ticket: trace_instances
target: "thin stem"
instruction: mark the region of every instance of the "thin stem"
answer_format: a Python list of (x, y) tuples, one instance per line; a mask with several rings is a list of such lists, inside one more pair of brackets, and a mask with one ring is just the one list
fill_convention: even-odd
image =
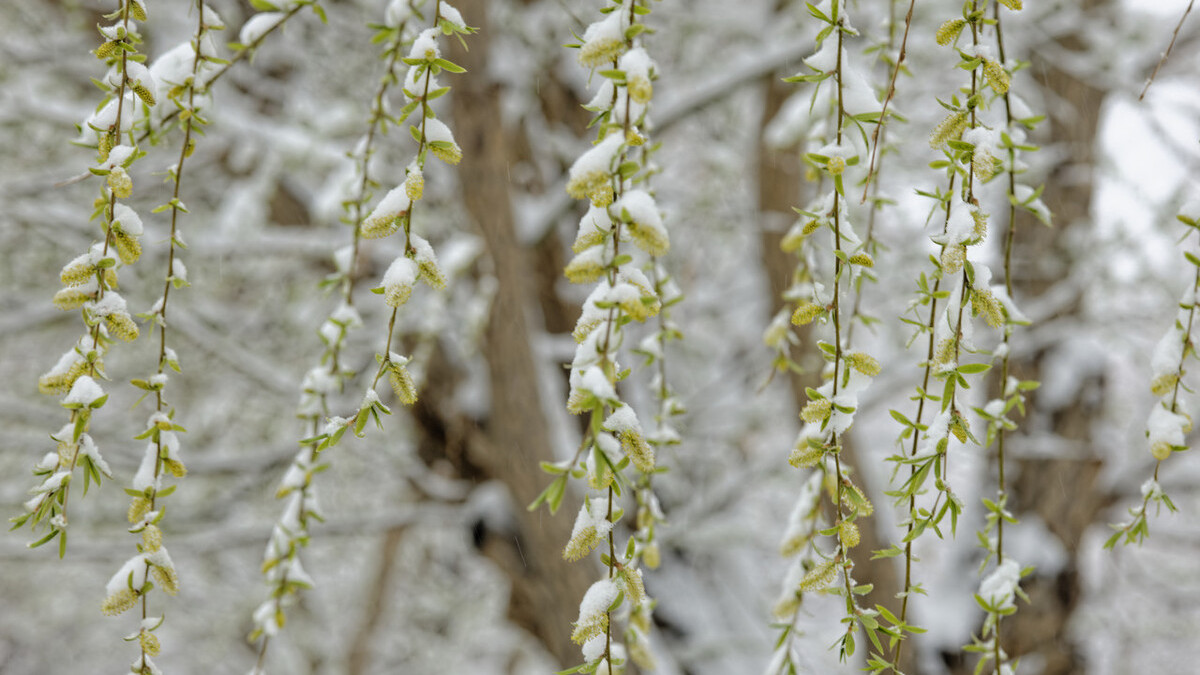
[(907, 40), (912, 22), (914, 8), (916, 0), (911, 0), (906, 14), (903, 35), (897, 60), (893, 68), (879, 120), (872, 133), (871, 146), (872, 150), (861, 202), (867, 201), (868, 189), (876, 172), (876, 164), (881, 133), (886, 125), (888, 107), (895, 94), (897, 77), (902, 68), (906, 53)]
[(1156, 65), (1138, 98), (1139, 101), (1143, 100), (1152, 83), (1154, 82), (1159, 70), (1167, 60), (1174, 46), (1184, 22), (1192, 10), (1195, 0), (1189, 0), (1189, 3), (1179, 20), (1172, 34), (1172, 37), (1167, 48)]

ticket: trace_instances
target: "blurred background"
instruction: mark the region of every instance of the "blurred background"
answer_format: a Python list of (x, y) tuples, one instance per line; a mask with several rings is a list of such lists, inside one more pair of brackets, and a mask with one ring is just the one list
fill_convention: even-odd
[[(398, 320), (422, 390), (417, 405), (386, 420), (386, 430), (341, 442), (318, 480), (325, 520), (303, 556), (317, 588), (304, 594), (270, 653), (270, 673), (546, 673), (577, 664), (580, 652), (567, 638), (597, 561), (561, 560), (580, 495), (571, 495), (559, 515), (524, 508), (548, 482), (536, 463), (573, 455), (581, 423), (564, 411), (572, 329), (587, 288), (569, 286), (561, 274), (581, 211), (564, 193), (566, 168), (589, 145), (589, 77), (563, 45), (598, 17), (599, 2), (579, 0), (460, 0), (454, 4), (480, 32), (448, 53), (468, 74), (442, 77), (454, 90), (435, 105), (464, 150), (458, 168), (431, 161), (415, 228), (432, 242), (452, 280), (445, 293), (418, 292)], [(1192, 16), (1144, 101), (1137, 98), (1187, 3), (1075, 0), (1031, 3), (1004, 25), (1007, 52), (1031, 63), (1014, 78), (1013, 89), (1045, 121), (1032, 135), (1042, 151), (1026, 154), (1031, 184), (1043, 183), (1055, 227), (1017, 220), (1016, 296), (1033, 325), (1012, 338), (1019, 375), (1043, 381), (1010, 445), (1014, 556), (1038, 569), (1023, 583), (1032, 600), (1007, 623), (1006, 642), (1026, 673), (1189, 673), (1200, 622), (1200, 465), (1191, 453), (1170, 458), (1159, 479), (1182, 513), (1154, 517), (1146, 544), (1106, 553), (1100, 547), (1153, 468), (1143, 434), (1151, 406), (1149, 357), (1192, 279), (1175, 213), (1200, 193), (1200, 22)], [(804, 475), (786, 464), (811, 375), (771, 376), (773, 355), (761, 338), (797, 263), (778, 243), (814, 190), (800, 160), (820, 124), (808, 112), (811, 87), (783, 83), (812, 52), (816, 28), (803, 3), (784, 0), (654, 2), (645, 44), (659, 68), (653, 109), (657, 195), (673, 239), (666, 265), (687, 298), (672, 315), (685, 337), (667, 355), (667, 373), (689, 413), (675, 423), (684, 439), (659, 457), (671, 470), (655, 483), (669, 524), (659, 532), (664, 561), (645, 581), (658, 603), (653, 641), (663, 674), (760, 673), (778, 634), (770, 624), (786, 566), (777, 549)], [(265, 596), (261, 556), (280, 507), (275, 486), (306, 432), (295, 414), (301, 379), (323, 351), (316, 330), (337, 302), (318, 288), (350, 234), (340, 219), (352, 151), (365, 131), (369, 103), (384, 69), (368, 23), (383, 21), (387, 0), (323, 0), (329, 24), (301, 12), (214, 86), (207, 131), (189, 162), (182, 197), (191, 212), (181, 220), (191, 286), (171, 297), (171, 327), (183, 369), (170, 388), (189, 472), (169, 501), (163, 531), (183, 585), (176, 599), (156, 599), (165, 615), (159, 664), (166, 673), (244, 673), (253, 666), (250, 614)], [(37, 380), (79, 336), (79, 317), (51, 305), (60, 268), (99, 237), (91, 215), (97, 179), (60, 184), (86, 171), (94, 152), (70, 143), (102, 97), (88, 79), (103, 76), (95, 27), (113, 4), (82, 0), (9, 0), (0, 11), (0, 390), (0, 502), (13, 517), (35, 483), (30, 471), (66, 418), (56, 399), (37, 392)], [(137, 620), (100, 615), (105, 582), (136, 549), (125, 522), (126, 487), (141, 457), (144, 409), (129, 411), (141, 392), (122, 383), (154, 372), (158, 349), (146, 335), (108, 355), (111, 399), (91, 428), (117, 478), (73, 501), (70, 550), (27, 549), (28, 529), (0, 538), (0, 674), (124, 672), (137, 649), (122, 642)], [(936, 102), (963, 84), (954, 53), (933, 43), (938, 25), (962, 13), (957, 0), (918, 2), (894, 109), (880, 187), (896, 203), (877, 216), (877, 282), (865, 285), (862, 307), (880, 322), (857, 336), (885, 368), (862, 400), (850, 447), (878, 507), (863, 547), (884, 548), (901, 537), (884, 491), (899, 429), (887, 409), (904, 409), (920, 374), (904, 315), (931, 250), (928, 202), (915, 194), (939, 185), (927, 134), (945, 113)], [(960, 650), (983, 619), (973, 599), (982, 555), (974, 536), (995, 481), (989, 453), (963, 446), (952, 480), (968, 506), (956, 540), (924, 540), (918, 574), (930, 593), (915, 603), (915, 673), (966, 673), (975, 666)], [(176, 133), (135, 164), (133, 205), (146, 223), (143, 260), (122, 271), (122, 291), (133, 311), (147, 311), (160, 292), (166, 259), (166, 215), (149, 212), (170, 197), (165, 169), (179, 153)], [(382, 303), (368, 293), (401, 245), (384, 239), (364, 249), (360, 328), (346, 347), (351, 367), (369, 375), (387, 328)], [(857, 672), (828, 649), (840, 633), (838, 598), (805, 599), (801, 656), (811, 673)], [(190, 37), (191, 2), (150, 3), (142, 51), (154, 59)], [(851, 51), (883, 43), (909, 3), (853, 0), (847, 6), (860, 35)], [(381, 140), (374, 170), (387, 190), (402, 179), (415, 145), (402, 129)], [(886, 602), (897, 587), (897, 569), (886, 561), (861, 562), (856, 577), (877, 586), (871, 602)], [(243, 0), (213, 0), (231, 42), (254, 9)], [(651, 411), (646, 372), (636, 369), (625, 395), (638, 410)], [(875, 53), (859, 58), (864, 75), (882, 92), (888, 72)], [(814, 340), (801, 333), (791, 356), (813, 371)], [(354, 409), (366, 383), (355, 380), (336, 408)], [(992, 189), (987, 207), (1005, 213), (1003, 190)], [(1009, 226), (996, 215), (991, 242)]]

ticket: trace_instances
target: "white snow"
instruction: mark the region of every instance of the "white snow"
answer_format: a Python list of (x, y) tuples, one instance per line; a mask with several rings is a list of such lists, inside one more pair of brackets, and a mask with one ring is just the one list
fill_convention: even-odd
[(243, 45), (248, 46), (259, 41), (265, 35), (279, 24), (286, 15), (281, 12), (263, 12), (255, 15), (244, 23), (239, 33), (239, 42)]
[(608, 174), (613, 159), (619, 151), (623, 143), (623, 137), (617, 133), (610, 133), (601, 141), (578, 157), (572, 165), (569, 171), (570, 179), (573, 180), (598, 173)]
[(422, 60), (431, 60), (441, 57), (437, 39), (438, 29), (430, 28), (422, 31), (413, 42), (408, 57), (409, 59)]
[(1182, 446), (1186, 445), (1184, 430), (1189, 424), (1187, 417), (1170, 411), (1164, 404), (1158, 403), (1153, 407), (1147, 422), (1147, 431), (1149, 443), (1152, 447), (1162, 442), (1172, 446)]
[(89, 406), (104, 395), (104, 392), (100, 385), (90, 376), (84, 375), (75, 380), (69, 393), (60, 401), (65, 405), (74, 405)]
[(135, 211), (124, 203), (119, 202), (114, 206), (113, 213), (113, 222), (118, 225), (122, 231), (131, 236), (141, 236), (144, 232), (143, 222)]
[(981, 581), (978, 593), (988, 603), (1001, 609), (1007, 609), (1014, 606), (1014, 599), (1020, 578), (1020, 565), (1011, 558), (1006, 558), (1000, 565)]
[(106, 594), (110, 597), (126, 589), (131, 588), (136, 591), (141, 590), (146, 581), (146, 554), (138, 554), (127, 560), (111, 578), (106, 585)]
[(394, 260), (388, 268), (384, 276), (382, 285), (386, 288), (391, 289), (410, 288), (415, 285), (418, 274), (418, 266), (413, 260), (405, 256), (401, 255)]
[(438, 13), (440, 18), (460, 30), (466, 30), (467, 26), (460, 12), (455, 8), (443, 0), (438, 4)]
[(405, 187), (402, 183), (401, 185), (389, 191), (370, 214), (366, 221), (373, 221), (379, 219), (390, 220), (402, 214), (407, 213), (411, 206), (411, 202), (407, 195)]

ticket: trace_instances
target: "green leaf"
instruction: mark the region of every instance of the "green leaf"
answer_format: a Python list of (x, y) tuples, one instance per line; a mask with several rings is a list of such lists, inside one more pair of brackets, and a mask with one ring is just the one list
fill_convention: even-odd
[(437, 58), (432, 61), (436, 65), (451, 73), (465, 73), (466, 69), (452, 62), (442, 58)]

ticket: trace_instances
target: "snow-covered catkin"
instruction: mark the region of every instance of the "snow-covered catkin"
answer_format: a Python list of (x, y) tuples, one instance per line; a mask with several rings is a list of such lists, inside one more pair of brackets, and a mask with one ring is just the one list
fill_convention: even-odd
[[(207, 117), (201, 110), (201, 101), (206, 101), (204, 73), (213, 67), (217, 57), (201, 47), (209, 38), (209, 32), (223, 27), (223, 22), (213, 9), (195, 0), (196, 27), (189, 42), (181, 45), (191, 58), (181, 84), (168, 88), (164, 97), (176, 110), (187, 113), (176, 117), (182, 136), (178, 157), (167, 171), (173, 182), (172, 198), (155, 211), (170, 213), (167, 261), (161, 295), (148, 314), (158, 331), (155, 371), (149, 376), (131, 382), (154, 399), (154, 409), (137, 439), (147, 441), (139, 467), (128, 490), (132, 498), (127, 512), (130, 532), (139, 535), (138, 554), (132, 559), (134, 566), (143, 566), (136, 576), (144, 585), (134, 585), (132, 573), (125, 584), (112, 582), (102, 608), (107, 615), (124, 611), (131, 597), (141, 602), (143, 617), (150, 616), (151, 589), (157, 588), (172, 596), (179, 591), (179, 578), (165, 546), (159, 524), (166, 512), (162, 501), (176, 486), (163, 486), (167, 475), (177, 479), (186, 475), (187, 470), (182, 458), (180, 436), (186, 429), (175, 421), (177, 410), (167, 402), (165, 395), (170, 373), (182, 373), (178, 355), (169, 344), (167, 313), (172, 290), (187, 286), (186, 269), (181, 260), (181, 219), (186, 210), (181, 200), (188, 157), (195, 149), (194, 138), (202, 133)], [(135, 636), (141, 654), (135, 664), (135, 672), (156, 672), (151, 658), (159, 655), (163, 646), (155, 633), (164, 621), (161, 615), (157, 621), (143, 620)], [(142, 227), (135, 214), (120, 211), (119, 235), (135, 230), (140, 234)], [(143, 68), (138, 73), (143, 80), (149, 79), (151, 70)], [(158, 68), (159, 73), (173, 79), (179, 76)], [(124, 250), (118, 237), (118, 251)], [(153, 81), (142, 84), (152, 88)], [(126, 573), (123, 567), (116, 575)]]
[[(1186, 255), (1186, 259), (1195, 268), (1192, 284), (1179, 299), (1174, 321), (1159, 341), (1152, 353), (1150, 390), (1157, 398), (1148, 417), (1146, 432), (1146, 448), (1155, 462), (1153, 474), (1142, 486), (1140, 502), (1129, 509), (1130, 519), (1112, 526), (1115, 531), (1106, 542), (1105, 547), (1112, 548), (1119, 542), (1125, 544), (1141, 543), (1149, 533), (1149, 514), (1152, 503), (1158, 511), (1164, 507), (1172, 512), (1178, 509), (1161, 486), (1159, 473), (1163, 463), (1175, 453), (1189, 449), (1185, 436), (1193, 429), (1194, 404), (1188, 394), (1192, 390), (1183, 382), (1188, 361), (1198, 359), (1194, 335), (1197, 318), (1197, 304), (1200, 293), (1200, 257), (1194, 252)], [(1177, 217), (1178, 221), (1195, 232), (1200, 240), (1200, 199), (1186, 203)]]
[[(571, 165), (566, 190), (570, 196), (589, 201), (572, 249), (575, 254), (563, 271), (571, 283), (596, 284), (585, 302), (573, 335), (578, 344), (570, 369), (567, 410), (593, 419), (573, 459), (546, 469), (557, 476), (532, 505), (547, 504), (553, 513), (560, 506), (571, 470), (582, 469), (592, 493), (584, 503), (563, 556), (575, 561), (598, 549), (609, 558), (606, 572), (584, 599), (573, 637), (581, 643), (585, 667), (606, 673), (628, 654), (643, 668), (654, 668), (649, 639), (653, 602), (645, 593), (641, 564), (654, 569), (661, 561), (654, 530), (664, 519), (651, 483), (659, 448), (679, 440), (668, 419), (682, 411), (666, 383), (663, 355), (666, 343), (679, 334), (662, 312), (680, 297), (658, 260), (671, 246), (662, 213), (647, 182), (650, 175), (647, 118), (657, 68), (642, 44), (643, 22), (651, 7), (647, 0), (616, 0), (604, 3), (609, 11), (587, 28), (578, 47), (580, 64), (591, 70), (606, 69), (606, 77), (596, 98), (585, 107), (597, 114), (598, 139)], [(636, 413), (617, 393), (622, 345), (634, 326), (660, 316), (658, 331), (642, 340), (637, 351), (659, 367), (653, 380), (659, 404), (655, 430), (649, 434)], [(617, 547), (615, 525), (622, 517), (614, 484), (635, 485), (637, 528), (625, 547)], [(615, 615), (626, 616), (625, 645), (619, 642), (613, 624)], [(601, 603), (596, 589), (623, 589)]]
[[(338, 303), (317, 331), (325, 349), (303, 380), (298, 414), (307, 427), (301, 447), (279, 484), (276, 497), (285, 500), (284, 510), (270, 537), (262, 567), (269, 587), (268, 597), (254, 613), (251, 640), (260, 642), (256, 672), (263, 672), (269, 641), (286, 622), (286, 608), (295, 601), (296, 594), (313, 583), (301, 565), (300, 552), (309, 543), (309, 521), (320, 516), (314, 477), (324, 467), (319, 454), (338, 443), (347, 431), (361, 437), (370, 420), (381, 426), (381, 417), (391, 412), (380, 396), (380, 380), (386, 378), (395, 397), (406, 406), (417, 400), (417, 384), (408, 369), (409, 358), (393, 351), (398, 311), (410, 301), (420, 281), (437, 290), (445, 289), (448, 280), (429, 241), (412, 232), (413, 214), (425, 191), (425, 162), (429, 155), (454, 165), (463, 157), (450, 128), (436, 117), (431, 101), (449, 90), (436, 82), (439, 75), (464, 70), (441, 56), (439, 34), (460, 36), (475, 32), (449, 3), (437, 1), (431, 27), (421, 30), (414, 24), (418, 15), (411, 2), (396, 0), (388, 6), (385, 22), (377, 26), (376, 42), (383, 45), (384, 73), (373, 96), (365, 135), (353, 154), (355, 179), (345, 203), (345, 222), (351, 225), (349, 243), (333, 253), (335, 273), (324, 283), (338, 290)], [(385, 238), (403, 233), (402, 251), (387, 268), (380, 285), (374, 289), (390, 312), (383, 349), (376, 357), (378, 369), (355, 410), (346, 417), (327, 417), (337, 395), (351, 375), (344, 353), (349, 333), (363, 324), (355, 305), (359, 252), (364, 240)], [(388, 126), (406, 122), (418, 147), (402, 178), (369, 210), (379, 179), (372, 175), (373, 158)], [(397, 116), (387, 111), (386, 96), (398, 86), (408, 102)]]
[[(1011, 671), (1010, 655), (1002, 646), (1001, 623), (1017, 609), (1015, 598), (1026, 598), (1020, 587), (1021, 576), (1026, 573), (1005, 547), (1005, 527), (1017, 521), (1009, 510), (1005, 468), (1007, 435), (1016, 428), (1015, 413), (1023, 413), (1025, 392), (1037, 386), (1033, 381), (1021, 382), (1010, 376), (1010, 343), (1016, 328), (1028, 323), (1013, 303), (1013, 271), (1009, 264), (1016, 235), (1020, 168), (1024, 163), (1017, 154), (1032, 147), (1022, 143), (1028, 128), (1026, 123), (1015, 118), (1011, 91), (1012, 79), (1007, 70), (1003, 27), (1006, 14), (1021, 7), (1007, 4), (1007, 11), (994, 4), (994, 21), (990, 27), (981, 22), (970, 24), (974, 50), (981, 62), (982, 77), (973, 74), (972, 85), (986, 84), (997, 99), (995, 107), (1003, 110), (1002, 122), (991, 127), (979, 125), (963, 133), (962, 140), (971, 145), (969, 182), (985, 183), (1001, 175), (1009, 206), (1007, 213), (1008, 234), (1004, 242), (1004, 287), (987, 286), (990, 271), (981, 266), (970, 289), (970, 313), (982, 317), (989, 327), (1002, 329), (1001, 343), (993, 352), (993, 361), (999, 361), (999, 376), (992, 378), (996, 391), (991, 400), (976, 410), (986, 427), (985, 447), (994, 447), (998, 479), (995, 499), (982, 499), (987, 514), (978, 538), (987, 554), (979, 572), (984, 573), (990, 560), (996, 565), (982, 580), (975, 600), (987, 614), (982, 629), (971, 645), (963, 648), (980, 653), (977, 670), (989, 669), (997, 675)], [(982, 240), (987, 232), (987, 215), (977, 209), (971, 213), (975, 222), (971, 237)], [(967, 436), (964, 415), (956, 412), (954, 423), (962, 443)], [(991, 57), (991, 50), (980, 38), (989, 34), (994, 41), (998, 60)], [(1011, 140), (1003, 144), (998, 141), (997, 127)]]
[(56, 462), (39, 461), (33, 472), (40, 480), (22, 514), (12, 519), (16, 526), (28, 524), (35, 531), (48, 530), (30, 546), (40, 546), (58, 537), (60, 557), (66, 553), (69, 494), (76, 467), (82, 470), (85, 494), (89, 485), (112, 475), (89, 432), (92, 419), (108, 398), (98, 381), (104, 379), (104, 357), (114, 339), (132, 341), (140, 334), (123, 297), (117, 292), (118, 270), (139, 260), (143, 222), (134, 209), (121, 201), (133, 196), (135, 185), (129, 173), (142, 154), (137, 144), (137, 132), (144, 127), (149, 108), (155, 104), (154, 80), (137, 49), (143, 40), (137, 22), (146, 20), (145, 6), (138, 0), (121, 0), (98, 29), (102, 43), (92, 52), (107, 65), (107, 75), (95, 81), (104, 92), (104, 99), (80, 126), (79, 144), (94, 148), (97, 156), (89, 171), (102, 178), (95, 204), (103, 237), (65, 265), (59, 275), (64, 287), (52, 299), (59, 308), (80, 310), (85, 329), (72, 349), (39, 379), (39, 389), (45, 393), (62, 396), (61, 405), (69, 411), (69, 422), (50, 436), (57, 446)]
[[(857, 34), (850, 23), (844, 2), (837, 0), (818, 16), (825, 22), (816, 52), (804, 60), (806, 71), (787, 81), (815, 83), (816, 93), (807, 87), (801, 94), (819, 100), (828, 119), (809, 141), (820, 149), (805, 156), (821, 188), (811, 204), (797, 211), (802, 215), (783, 245), (799, 256), (793, 286), (783, 297), (792, 302), (791, 325), (824, 332), (825, 382), (809, 392), (809, 399), (801, 411), (803, 426), (788, 460), (794, 467), (811, 470), (780, 550), (787, 556), (797, 556), (774, 612), (784, 623), (774, 659), (785, 672), (790, 665), (792, 628), (803, 594), (828, 591), (844, 596), (847, 628), (838, 646), (842, 659), (854, 652), (853, 639), (860, 626), (875, 631), (874, 610), (861, 607), (856, 599), (861, 593), (853, 577), (854, 549), (861, 541), (861, 527), (868, 527), (866, 501), (846, 498), (846, 493), (863, 494), (851, 479), (852, 469), (841, 452), (858, 406), (858, 395), (882, 369), (878, 361), (866, 352), (851, 349), (849, 327), (855, 321), (850, 280), (858, 278), (875, 263), (865, 244), (853, 231), (854, 216), (845, 189), (846, 181), (859, 179), (869, 149), (853, 142), (846, 130), (855, 115), (879, 115), (882, 107), (869, 88), (856, 89), (863, 78), (847, 45)], [(764, 340), (777, 351), (776, 367), (791, 370), (790, 345), (799, 342), (780, 312)], [(827, 537), (817, 537), (821, 495), (829, 494), (833, 522)], [(820, 269), (829, 276), (817, 276)]]

